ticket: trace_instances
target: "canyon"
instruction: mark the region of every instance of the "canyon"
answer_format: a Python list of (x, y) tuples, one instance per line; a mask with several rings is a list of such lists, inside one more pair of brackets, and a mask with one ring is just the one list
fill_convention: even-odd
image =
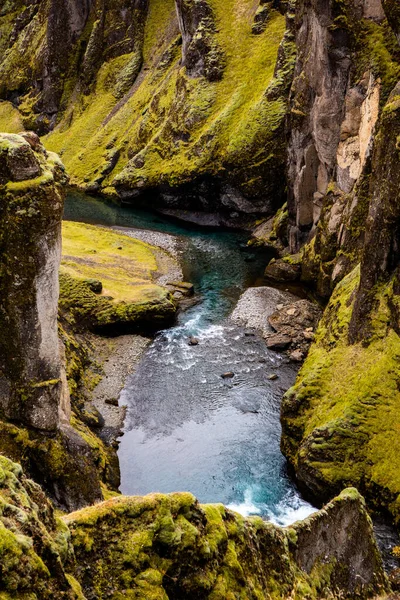
[[(264, 598), (395, 597), (399, 587), (397, 570), (385, 575), (369, 515), (381, 514), (397, 529), (400, 503), (399, 426), (399, 258), (400, 12), (395, 0), (165, 0), (16, 0), (0, 7), (0, 150), (0, 562), (0, 598)], [(254, 351), (260, 358), (262, 343), (299, 372), (281, 392), (281, 448), (291, 476), (306, 500), (321, 509), (296, 524), (282, 528), (257, 516), (243, 517), (221, 504), (200, 504), (190, 493), (121, 496), (118, 446), (125, 415), (116, 399), (133, 365), (124, 372), (107, 409), (95, 399), (107, 362), (122, 338), (144, 351), (148, 337), (162, 330), (173, 337), (174, 323), (192, 310), (191, 288), (180, 271), (181, 254), (159, 238), (83, 218), (62, 221), (68, 189), (82, 208), (100, 200), (111, 219), (118, 210), (145, 209), (201, 226), (246, 231), (242, 262), (255, 263), (249, 292), (239, 300), (239, 324), (250, 349), (251, 335), (262, 335)], [(250, 291), (275, 286), (284, 294), (269, 311), (263, 295)], [(183, 329), (193, 348), (201, 347), (203, 331)], [(133, 386), (146, 386), (143, 365)], [(146, 357), (164, 341), (156, 336)], [(282, 375), (271, 366), (270, 382)], [(220, 372), (229, 380), (238, 374)]]

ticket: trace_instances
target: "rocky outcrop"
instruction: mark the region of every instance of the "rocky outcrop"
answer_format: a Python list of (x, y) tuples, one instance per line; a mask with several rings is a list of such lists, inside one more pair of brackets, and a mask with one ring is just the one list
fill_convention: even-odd
[(359, 63), (364, 63), (359, 54), (364, 50), (363, 29), (369, 29), (365, 21), (370, 20), (377, 28), (385, 17), (380, 0), (374, 2), (358, 2), (343, 4), (329, 1), (322, 6), (317, 2), (301, 2), (296, 15), (298, 28), (296, 42), (299, 52), (297, 59), (294, 82), (292, 87), (289, 153), (289, 209), (291, 220), (290, 246), (296, 251), (312, 235), (319, 220), (329, 186), (336, 185), (343, 195), (351, 192), (365, 167), (379, 111), (380, 85), (379, 75), (370, 70), (360, 75)]
[(142, 498), (116, 498), (95, 507), (67, 516), (65, 522), (71, 530), (76, 559), (75, 576), (80, 582), (87, 598), (93, 597), (94, 589), (98, 598), (104, 598), (111, 594), (134, 594), (141, 598), (223, 598), (240, 594), (246, 597), (267, 597), (271, 594), (284, 599), (295, 593), (301, 598), (367, 597), (374, 592), (383, 592), (386, 586), (380, 558), (373, 537), (372, 526), (361, 497), (355, 490), (347, 490), (320, 512), (284, 530), (258, 518), (244, 519), (220, 505), (201, 505), (189, 494), (153, 495)]
[(197, 77), (204, 76), (210, 81), (215, 81), (222, 78), (224, 67), (224, 60), (222, 52), (215, 39), (216, 28), (215, 19), (211, 5), (207, 0), (176, 0), (177, 11), (179, 26), (182, 36), (182, 65), (186, 67), (187, 74), (191, 77)]
[(43, 485), (58, 505), (72, 509), (100, 500), (102, 496), (100, 481), (115, 481), (106, 451), (99, 439), (71, 413), (69, 389), (67, 381), (64, 347), (58, 336), (58, 305), (59, 293), (58, 274), (61, 257), (61, 223), (67, 178), (62, 164), (57, 156), (46, 151), (36, 134), (26, 133), (19, 135), (0, 135), (0, 237), (1, 243), (0, 276), (0, 452), (22, 464), (33, 477)]
[(300, 598), (367, 598), (388, 588), (373, 534), (372, 525), (361, 496), (354, 490), (346, 490), (321, 511), (289, 528), (282, 529), (257, 518), (245, 519), (219, 505), (200, 505), (192, 495), (181, 493), (166, 495), (156, 494), (144, 497), (117, 497), (60, 519), (39, 486), (25, 477), (20, 466), (0, 455), (0, 595), (18, 600), (25, 598), (84, 600), (113, 597), (161, 598), (166, 599), (228, 597), (233, 594), (264, 598), (272, 594), (283, 599), (294, 593)]
[(43, 431), (55, 432), (62, 422), (68, 423), (70, 415), (69, 396), (59, 343), (57, 329), (58, 297), (58, 270), (61, 258), (61, 222), (64, 198), (64, 187), (67, 180), (63, 166), (56, 155), (48, 155), (35, 134), (24, 134), (24, 136), (4, 135), (0, 136), (0, 193), (2, 200), (0, 219), (1, 240), (0, 325), (0, 413), (2, 417)]
[(55, 515), (53, 507), (39, 486), (25, 477), (20, 466), (1, 456), (0, 458), (0, 597), (21, 599), (27, 597), (46, 600), (51, 598), (71, 600), (82, 600), (83, 596), (78, 582), (65, 570), (65, 564), (74, 559), (70, 533), (66, 525)]
[(268, 349), (280, 351), (286, 351), (292, 360), (300, 362), (305, 358), (321, 315), (319, 306), (305, 299), (301, 299), (288, 292), (284, 292), (270, 287), (251, 287), (243, 293), (230, 317), (238, 325), (258, 330), (266, 341)]

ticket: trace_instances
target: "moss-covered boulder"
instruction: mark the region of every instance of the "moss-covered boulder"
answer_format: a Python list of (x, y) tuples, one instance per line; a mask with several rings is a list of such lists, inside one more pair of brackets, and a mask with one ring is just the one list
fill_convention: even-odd
[(25, 478), (20, 465), (14, 463), (0, 455), (0, 596), (1, 600), (46, 599), (84, 600), (79, 583), (64, 568), (65, 562), (73, 562), (73, 550), (69, 529), (55, 514), (52, 506), (38, 485)]
[(87, 598), (125, 598), (174, 600), (194, 598), (216, 600), (283, 598), (364, 598), (384, 590), (386, 585), (380, 557), (373, 538), (372, 526), (361, 497), (355, 490), (347, 490), (321, 511), (287, 529), (282, 529), (257, 517), (246, 519), (220, 505), (199, 505), (192, 495), (185, 493), (166, 495), (156, 494), (144, 497), (119, 497), (63, 518), (71, 531), (76, 560), (74, 575), (80, 582)]

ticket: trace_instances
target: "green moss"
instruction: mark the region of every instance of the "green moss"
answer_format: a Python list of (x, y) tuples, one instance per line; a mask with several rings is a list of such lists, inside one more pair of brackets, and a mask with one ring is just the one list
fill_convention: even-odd
[[(257, 600), (289, 598), (308, 599), (341, 597), (334, 587), (337, 575), (346, 573), (347, 565), (340, 564), (340, 549), (318, 550), (311, 561), (309, 574), (299, 568), (294, 557), (300, 548), (307, 548), (309, 533), (326, 527), (337, 528), (334, 515), (351, 509), (365, 528), (366, 539), (372, 535), (372, 527), (361, 498), (355, 490), (348, 490), (332, 502), (326, 510), (316, 514), (303, 523), (295, 524), (288, 532), (258, 518), (245, 519), (220, 505), (201, 505), (189, 494), (151, 495), (144, 497), (120, 497), (66, 516), (64, 520), (71, 530), (77, 563), (88, 565), (87, 569), (76, 568), (77, 577), (81, 580), (84, 589), (93, 590), (99, 599), (108, 597), (112, 590), (113, 598), (149, 598), (204, 597), (210, 600), (247, 599)], [(365, 560), (376, 561), (377, 580), (384, 581), (379, 565), (379, 558), (375, 545), (370, 545), (363, 556)], [(371, 588), (364, 590), (357, 583), (357, 594), (366, 598)]]
[[(60, 307), (65, 319), (76, 328), (106, 329), (116, 328), (157, 329), (172, 321), (176, 310), (175, 304), (168, 290), (156, 284), (154, 280), (175, 266), (175, 260), (164, 251), (122, 234), (107, 229), (79, 223), (63, 222), (63, 256), (60, 277)], [(100, 294), (93, 292), (93, 281), (100, 282), (103, 289)]]
[[(55, 519), (51, 505), (44, 495), (40, 487), (25, 478), (20, 466), (0, 455), (0, 597), (5, 599), (32, 600), (61, 597), (67, 600), (84, 600), (78, 583), (72, 577), (66, 577), (62, 566), (73, 557), (69, 530)], [(60, 530), (62, 530), (63, 542), (59, 542)]]
[(392, 296), (391, 284), (376, 288), (377, 307), (372, 324), (372, 336), (369, 345), (355, 344), (348, 343), (348, 329), (352, 313), (354, 293), (358, 286), (359, 272), (358, 267), (336, 287), (317, 332), (316, 339), (300, 372), (296, 385), (287, 393), (283, 407), (284, 434), (282, 446), (289, 459), (300, 472), (307, 469), (315, 492), (323, 497), (349, 484), (355, 485), (366, 493), (370, 501), (379, 506), (389, 506), (396, 519), (400, 517), (395, 501), (400, 493), (400, 479), (396, 464), (396, 457), (400, 451), (397, 422), (400, 400), (397, 382), (400, 371), (400, 338), (391, 326), (390, 300)]
[[(221, 47), (227, 62), (222, 81), (210, 83), (203, 78), (190, 79), (180, 67), (181, 49), (176, 42), (176, 16), (172, 2), (155, 2), (151, 4), (145, 30), (144, 66), (134, 91), (114, 110), (115, 100), (111, 75), (127, 68), (130, 58), (119, 57), (117, 62), (104, 63), (98, 74), (93, 94), (74, 102), (73, 119), (61, 125), (48, 137), (47, 146), (61, 153), (74, 182), (80, 185), (101, 185), (102, 189), (114, 188), (116, 183), (142, 189), (163, 183), (174, 186), (190, 180), (194, 175), (227, 173), (225, 169), (233, 170), (246, 195), (265, 193), (265, 179), (275, 171), (273, 165), (282, 161), (279, 135), (286, 109), (285, 101), (277, 96), (270, 98), (267, 90), (281, 86), (285, 76), (283, 72), (273, 79), (278, 48), (285, 30), (285, 19), (279, 13), (272, 11), (265, 32), (256, 37), (250, 33), (256, 8), (241, 0), (239, 8), (234, 0), (227, 2), (210, 1), (217, 23), (216, 43)], [(285, 44), (288, 56), (294, 56), (289, 41)], [(115, 159), (111, 158), (116, 149), (119, 156)], [(79, 136), (79, 151), (75, 142)]]
[(16, 134), (20, 132), (24, 129), (20, 113), (10, 102), (0, 102), (0, 131), (7, 133), (14, 133)]

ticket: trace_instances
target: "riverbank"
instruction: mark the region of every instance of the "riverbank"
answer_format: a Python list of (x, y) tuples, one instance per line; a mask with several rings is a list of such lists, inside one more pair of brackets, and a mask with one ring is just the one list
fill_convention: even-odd
[[(79, 349), (75, 352), (66, 352), (69, 362), (76, 365), (78, 352), (86, 354), (80, 369), (69, 368), (71, 379), (79, 377), (73, 386), (80, 401), (80, 412), (88, 425), (92, 427), (107, 446), (118, 448), (117, 438), (122, 434), (125, 415), (125, 408), (118, 406), (118, 397), (128, 378), (133, 373), (151, 340), (156, 324), (148, 324), (140, 315), (148, 304), (152, 306), (157, 324), (157, 309), (159, 305), (161, 319), (165, 309), (165, 302), (167, 298), (175, 313), (184, 295), (181, 286), (183, 275), (180, 262), (184, 249), (184, 242), (175, 236), (155, 231), (147, 231), (136, 228), (101, 226), (64, 220), (63, 227), (63, 252), (60, 277), (61, 285), (60, 305), (62, 322)], [(105, 308), (113, 314), (113, 329), (103, 331), (99, 325)], [(83, 290), (83, 300), (75, 294), (71, 297), (71, 280), (78, 291)], [(169, 322), (160, 320), (158, 327), (168, 326)], [(125, 318), (130, 305), (133, 318)], [(139, 331), (131, 334), (132, 325)], [(111, 335), (115, 332), (123, 335)]]

